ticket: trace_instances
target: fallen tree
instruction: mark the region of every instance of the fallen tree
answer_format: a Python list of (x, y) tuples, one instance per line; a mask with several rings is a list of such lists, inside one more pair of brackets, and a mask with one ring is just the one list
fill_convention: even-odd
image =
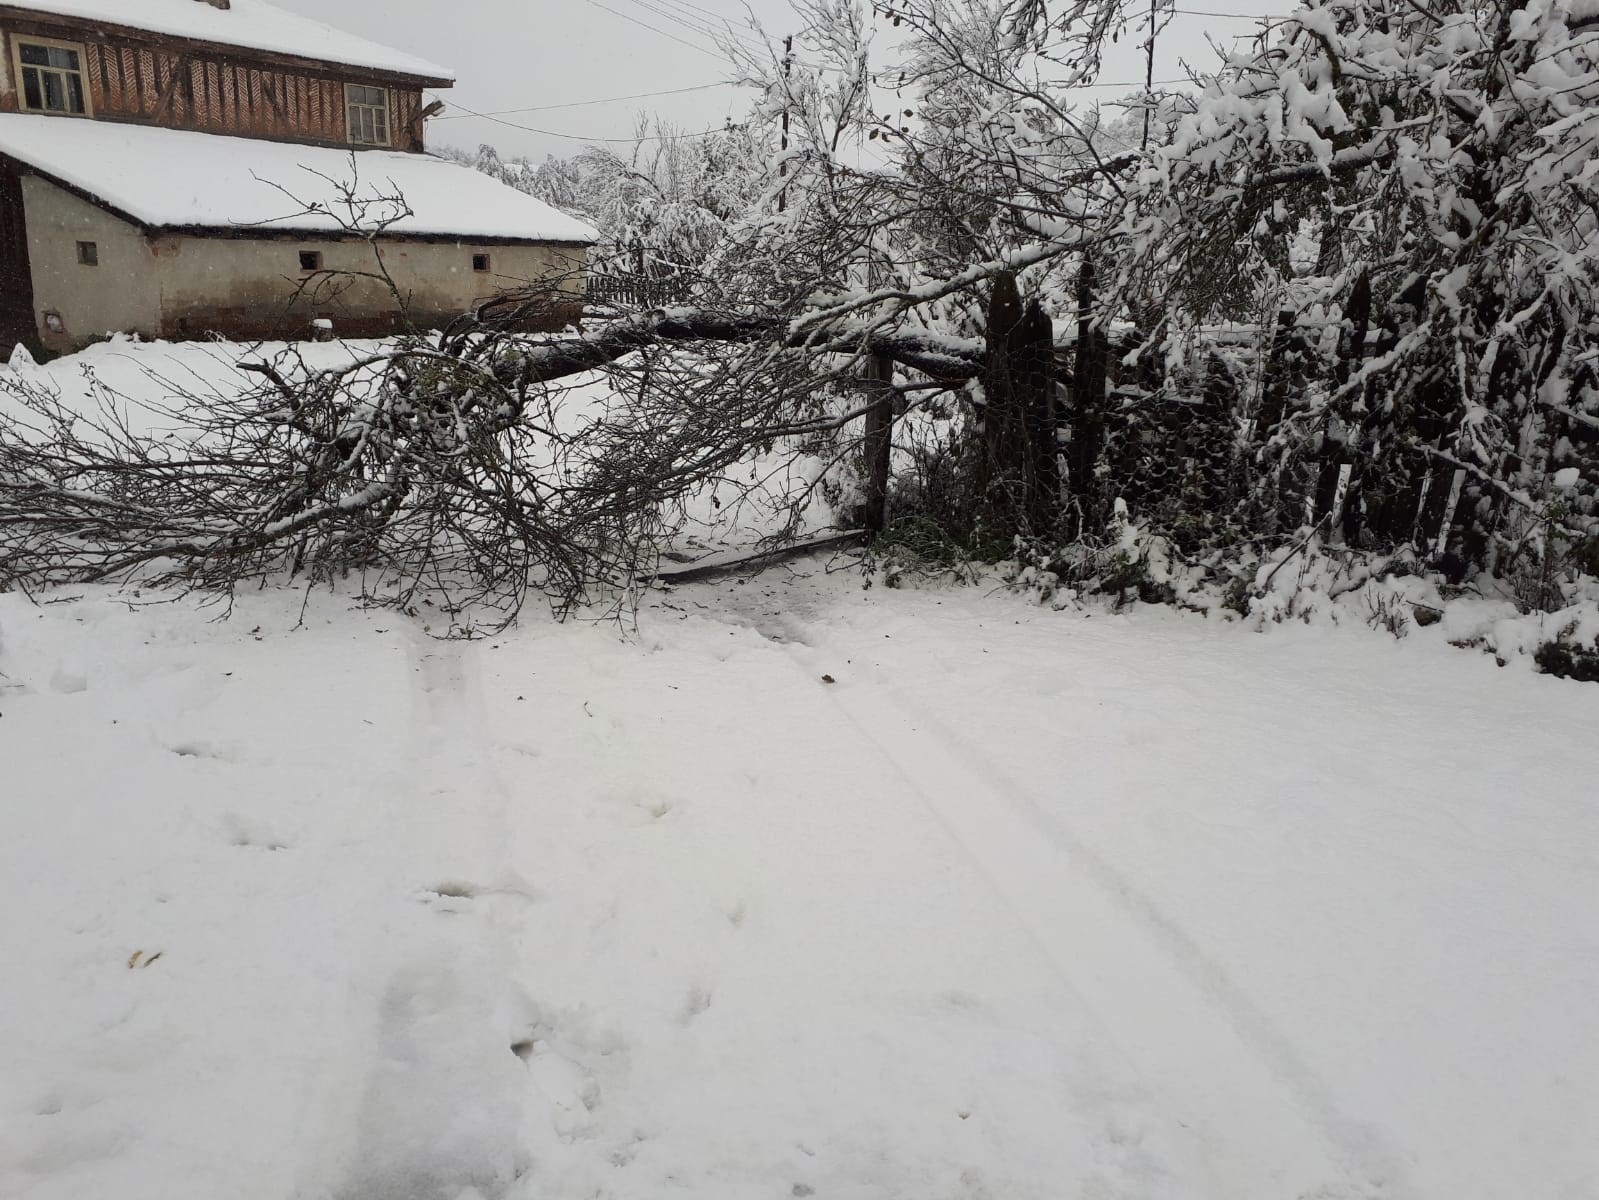
[[(512, 611), (530, 586), (562, 606), (637, 576), (689, 498), (776, 445), (833, 464), (870, 446), (872, 488), (886, 477), (897, 404), (912, 410), (958, 388), (943, 441), (918, 458), (903, 503), (964, 553), (1009, 554), (1018, 535), (1046, 547), (1102, 536), (1119, 503), (1195, 559), (1301, 539), (1307, 527), (1352, 547), (1413, 555), (1459, 579), (1484, 569), (1536, 579), (1534, 604), (1553, 604), (1574, 571), (1599, 559), (1599, 343), (1593, 165), (1599, 152), (1592, 22), (1581, 6), (1435, 0), (1356, 5), (1312, 0), (1181, 96), (1147, 84), (1120, 121), (1074, 107), (1060, 79), (1093, 76), (1100, 41), (1147, 19), (1122, 0), (905, 0), (874, 15), (900, 26), (898, 76), (874, 69), (866, 14), (845, 0), (804, 0), (799, 51), (745, 65), (789, 135), (765, 182), (739, 178), (736, 194), (760, 196), (695, 269), (692, 306), (626, 314), (580, 335), (529, 340), (506, 331), (516, 306), (486, 309), (435, 335), (415, 334), (334, 372), (295, 363), (256, 363), (257, 386), (220, 402), (178, 397), (183, 436), (153, 442), (107, 416), (89, 422), (32, 396), (0, 437), (0, 587), (150, 571), (217, 585), (278, 569), (381, 571), (403, 598), (423, 580), (471, 580), (467, 593)], [(895, 77), (906, 107), (875, 114), (869, 100)], [(595, 371), (609, 379), (611, 400), (580, 395), (573, 383)], [(864, 167), (854, 150), (866, 139), (881, 145), (887, 165)], [(1070, 365), (1059, 360), (1055, 328), (1075, 329)], [(1147, 10), (1151, 47), (1167, 9)]]
[[(939, 379), (938, 387), (956, 386), (981, 368), (982, 346), (917, 334), (891, 335), (862, 328), (801, 333), (775, 315), (684, 309), (650, 312), (565, 337), (532, 338), (511, 333), (517, 313), (484, 311), (439, 334), (401, 339), (336, 368), (313, 368), (297, 350), (240, 366), (260, 382), (234, 395), (171, 394), (158, 437), (130, 417), (126, 398), (102, 394), (97, 412), (72, 412), (50, 393), (10, 377), (11, 414), (0, 418), (0, 589), (144, 576), (223, 589), (273, 573), (365, 573), (371, 593), (406, 604), (421, 586), (443, 585), (455, 606), (513, 615), (533, 589), (564, 610), (652, 571), (665, 533), (686, 498), (707, 487), (748, 488), (728, 480), (729, 469), (755, 453), (847, 455), (850, 441), (837, 435), (876, 404), (852, 391), (864, 355), (882, 355)], [(604, 389), (580, 388), (596, 371), (605, 377)]]

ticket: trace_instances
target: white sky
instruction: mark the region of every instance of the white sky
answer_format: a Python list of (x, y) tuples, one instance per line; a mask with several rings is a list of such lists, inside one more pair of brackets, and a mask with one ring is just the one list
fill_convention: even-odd
[[(449, 110), (429, 125), (430, 142), (470, 148), (489, 141), (506, 156), (574, 153), (587, 141), (628, 138), (640, 109), (654, 111), (687, 131), (712, 128), (747, 111), (751, 94), (725, 84), (729, 65), (715, 53), (705, 27), (720, 18), (737, 23), (743, 37), (753, 38), (746, 23), (752, 13), (777, 39), (797, 26), (786, 0), (462, 0), (275, 0), (280, 6), (453, 68), (459, 78), (456, 87), (441, 94)], [(1251, 21), (1182, 13), (1162, 36), (1156, 78), (1179, 77), (1179, 57), (1208, 66), (1213, 60), (1205, 35), (1223, 39), (1255, 29)], [(1180, 0), (1179, 7), (1248, 14), (1283, 13), (1294, 5), (1288, 0)], [(1143, 78), (1137, 33), (1112, 51), (1104, 79), (1123, 81)], [(548, 107), (684, 88), (702, 89), (684, 93), (569, 107)], [(499, 122), (462, 115), (465, 110), (500, 114)], [(1109, 99), (1116, 93), (1106, 89), (1092, 95)]]
[[(454, 68), (458, 84), (441, 95), (449, 107), (445, 118), (429, 122), (430, 141), (471, 148), (487, 140), (507, 155), (572, 154), (588, 140), (629, 137), (637, 111), (648, 108), (688, 130), (716, 127), (748, 110), (750, 93), (726, 85), (678, 95), (503, 115), (501, 120), (576, 137), (549, 136), (461, 115), (464, 108), (487, 113), (723, 83), (730, 65), (714, 51), (709, 35), (686, 22), (712, 23), (711, 12), (742, 23), (748, 19), (744, 4), (721, 0), (437, 0), (273, 0), (282, 7)], [(779, 36), (792, 22), (788, 0), (749, 0), (749, 8)]]

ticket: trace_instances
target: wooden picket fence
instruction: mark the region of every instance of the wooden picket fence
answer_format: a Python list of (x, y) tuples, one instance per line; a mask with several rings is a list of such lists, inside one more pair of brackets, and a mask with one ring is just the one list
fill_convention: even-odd
[(586, 284), (586, 298), (590, 303), (611, 305), (619, 307), (654, 308), (686, 303), (691, 295), (686, 279), (672, 276), (659, 277), (631, 274), (589, 274)]

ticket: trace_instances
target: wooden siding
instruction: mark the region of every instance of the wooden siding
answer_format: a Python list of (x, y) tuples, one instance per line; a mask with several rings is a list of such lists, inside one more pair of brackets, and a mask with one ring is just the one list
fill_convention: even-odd
[[(344, 84), (350, 82), (385, 88), (389, 95), (391, 139), (395, 150), (421, 151), (420, 89), (396, 85), (361, 72), (329, 66), (327, 73), (253, 61), (242, 50), (237, 57), (195, 48), (106, 39), (88, 31), (53, 25), (31, 27), (16, 25), (6, 31), (6, 62), (11, 64), (14, 40), (33, 35), (83, 44), (93, 119), (131, 122), (235, 136), (347, 145)], [(19, 98), (8, 68), (6, 88), (0, 92), (0, 111), (19, 111)]]

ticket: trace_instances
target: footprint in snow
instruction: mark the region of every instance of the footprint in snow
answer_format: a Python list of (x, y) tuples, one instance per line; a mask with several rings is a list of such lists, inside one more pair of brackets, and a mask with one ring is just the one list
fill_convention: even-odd
[(235, 812), (223, 813), (217, 824), (228, 844), (237, 847), (277, 852), (289, 849), (290, 844), (261, 825)]
[(86, 671), (74, 665), (61, 664), (57, 666), (52, 675), (50, 685), (52, 691), (58, 694), (78, 694), (89, 690), (89, 681)]
[(553, 1051), (541, 1051), (536, 1043), (525, 1060), (534, 1084), (549, 1102), (551, 1123), (557, 1134), (565, 1141), (583, 1140), (592, 1134), (594, 1123), (593, 1113), (599, 1107), (600, 1095), (597, 1081), (577, 1064)]

